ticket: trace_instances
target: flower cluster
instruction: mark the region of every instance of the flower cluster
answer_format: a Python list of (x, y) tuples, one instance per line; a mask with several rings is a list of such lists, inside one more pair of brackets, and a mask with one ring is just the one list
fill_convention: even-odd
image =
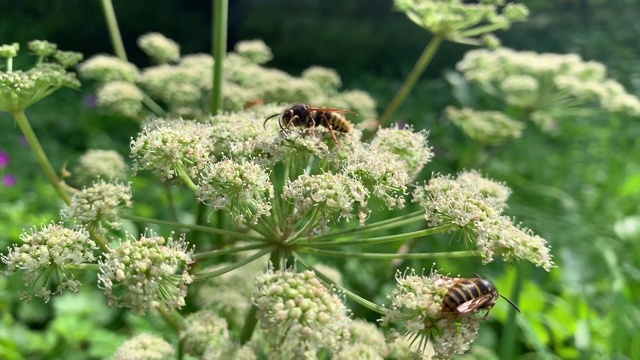
[(250, 162), (240, 163), (229, 160), (223, 160), (213, 164), (203, 171), (196, 193), (198, 200), (209, 205), (215, 210), (228, 210), (238, 226), (247, 223), (256, 224), (261, 216), (269, 214), (271, 210), (270, 199), (274, 198), (274, 187), (270, 180), (269, 175), (263, 167)]
[[(195, 301), (199, 308), (214, 310), (219, 315), (224, 317), (232, 329), (241, 327), (251, 306), (250, 298), (254, 289), (254, 285), (253, 280), (265, 267), (263, 262), (255, 261), (243, 267), (208, 280), (200, 284), (197, 290)], [(228, 263), (220, 263), (215, 266), (206, 268), (200, 272), (207, 273), (231, 265)]]
[(458, 109), (449, 105), (445, 110), (446, 117), (472, 139), (483, 145), (499, 145), (510, 139), (516, 138), (520, 138), (525, 127), (524, 123), (515, 120), (511, 118), (504, 113), (499, 111), (481, 111), (467, 108), (463, 109)]
[(132, 64), (121, 60), (116, 57), (108, 55), (96, 55), (79, 64), (78, 71), (81, 77), (85, 79), (95, 80), (104, 83), (115, 81), (121, 81), (130, 83), (134, 83), (139, 73), (138, 68)]
[(421, 27), (435, 34), (451, 40), (464, 40), (469, 41), (467, 38), (510, 27), (512, 23), (526, 20), (529, 12), (527, 8), (521, 4), (510, 3), (505, 6), (505, 0), (482, 0), (477, 3), (469, 3), (459, 0), (395, 0), (394, 5), (401, 11), (405, 12), (409, 19)]
[(209, 347), (219, 348), (226, 345), (230, 340), (229, 333), (227, 327), (227, 322), (211, 311), (207, 310), (202, 310), (187, 316), (184, 321), (185, 328), (180, 331), (179, 337), (184, 347), (184, 351), (190, 355), (198, 357), (203, 355)]
[[(40, 230), (32, 229), (30, 233), (24, 231), (20, 237), (22, 244), (11, 247), (7, 255), (0, 255), (1, 259), (7, 266), (6, 272), (10, 275), (20, 270), (24, 272), (23, 277), (25, 285), (35, 289), (35, 295), (48, 301), (51, 295), (67, 289), (77, 292), (81, 283), (73, 277), (71, 270), (81, 265), (95, 260), (93, 252), (97, 247), (94, 241), (90, 239), (88, 231), (81, 227), (70, 229), (64, 227), (60, 224), (53, 223), (42, 227)], [(55, 291), (51, 292), (52, 284), (56, 284)]]
[[(68, 87), (74, 89), (80, 88), (80, 84), (74, 73), (67, 72), (66, 68), (74, 64), (74, 59), (78, 61), (82, 56), (78, 53), (72, 53), (68, 52), (59, 54), (56, 45), (45, 41), (34, 41), (29, 44), (30, 49), (40, 56), (41, 60), (35, 66), (28, 70), (14, 70), (12, 58), (18, 55), (19, 45), (15, 43), (11, 45), (0, 45), (0, 57), (7, 58), (6, 71), (0, 71), (0, 111), (17, 113), (46, 97), (62, 87)], [(48, 62), (43, 61), (44, 57), (53, 56), (54, 59), (60, 59), (62, 63)]]
[(466, 53), (464, 59), (455, 66), (470, 81), (479, 85), (490, 94), (504, 101), (508, 104), (522, 109), (532, 114), (532, 120), (544, 129), (549, 129), (552, 120), (571, 114), (571, 108), (595, 104), (608, 111), (623, 112), (633, 116), (640, 116), (640, 100), (627, 92), (621, 84), (607, 77), (605, 65), (591, 61), (583, 61), (578, 55), (570, 54), (535, 53), (526, 51), (520, 52), (505, 48), (500, 48), (494, 51), (482, 50), (474, 50)]
[(128, 167), (122, 155), (113, 150), (88, 149), (78, 160), (78, 164), (73, 169), (73, 176), (76, 183), (83, 184), (88, 184), (100, 178), (108, 180), (125, 180), (128, 176)]
[(428, 132), (424, 131), (414, 132), (411, 126), (407, 125), (402, 127), (396, 125), (389, 128), (379, 129), (371, 144), (371, 149), (377, 149), (395, 154), (406, 163), (411, 179), (415, 179), (422, 169), (431, 159), (433, 156), (432, 148), (428, 146), (427, 139)]
[(254, 40), (250, 41), (243, 41), (236, 44), (235, 49), (235, 53), (250, 61), (255, 64), (264, 64), (268, 62), (273, 59), (273, 55), (270, 48), (263, 42), (259, 40)]
[(449, 226), (450, 231), (461, 231), (465, 240), (474, 241), (479, 252), (485, 263), (492, 261), (495, 253), (502, 254), (503, 258), (508, 261), (515, 258), (526, 259), (549, 271), (553, 265), (549, 248), (545, 240), (538, 236), (533, 235), (531, 231), (513, 224), (509, 218), (501, 214), (506, 206), (505, 202), (510, 192), (504, 185), (488, 179), (484, 179), (477, 173), (462, 172), (455, 180), (449, 176), (436, 175), (425, 185), (417, 188), (413, 193), (413, 201), (419, 203), (425, 210), (425, 218), (430, 226)]
[(429, 339), (433, 349), (433, 359), (450, 359), (453, 354), (461, 354), (468, 350), (470, 343), (476, 339), (481, 319), (473, 312), (463, 314), (443, 311), (442, 302), (449, 288), (455, 283), (457, 279), (444, 276), (434, 271), (428, 276), (422, 276), (416, 275), (414, 269), (410, 272), (402, 274), (398, 272), (396, 276), (397, 285), (392, 294), (388, 296), (391, 301), (390, 309), (382, 319), (382, 325), (386, 326), (396, 322), (403, 323), (404, 327), (400, 333), (414, 345), (417, 353), (422, 354), (429, 350)]
[(160, 307), (170, 309), (184, 307), (187, 287), (193, 280), (188, 272), (190, 265), (194, 261), (191, 256), (192, 251), (183, 239), (175, 240), (171, 237), (166, 238), (150, 233), (137, 239), (122, 241), (116, 249), (103, 255), (99, 262), (99, 284), (106, 295), (110, 306), (120, 305), (131, 308), (135, 314), (144, 314), (150, 311), (154, 311)]
[(151, 170), (162, 179), (168, 180), (178, 176), (185, 180), (195, 178), (208, 166), (214, 151), (214, 146), (210, 137), (210, 129), (208, 125), (190, 121), (177, 120), (169, 121), (158, 120), (147, 125), (135, 140), (131, 140), (131, 155), (134, 160), (133, 167), (134, 174), (142, 170)]
[(344, 169), (345, 173), (361, 181), (366, 188), (370, 190), (373, 196), (383, 201), (385, 207), (389, 209), (399, 208), (403, 208), (404, 204), (407, 186), (411, 181), (407, 164), (398, 155), (375, 148), (370, 149), (364, 146), (361, 146), (354, 149), (351, 155), (345, 160)]
[(382, 359), (388, 357), (389, 351), (384, 334), (375, 324), (362, 320), (354, 320), (349, 323), (348, 328), (350, 335), (349, 343), (344, 345), (334, 356), (333, 359), (339, 359), (343, 360), (354, 359)]
[[(155, 32), (141, 36), (137, 43), (158, 65), (146, 68), (140, 72), (134, 65), (109, 56), (97, 55), (80, 64), (80, 73), (84, 78), (98, 80), (101, 84), (101, 99), (100, 106), (117, 113), (142, 120), (145, 116), (140, 99), (143, 90), (152, 99), (166, 106), (169, 117), (182, 117), (192, 119), (205, 119), (210, 111), (207, 100), (212, 89), (212, 70), (214, 59), (208, 54), (193, 54), (180, 57), (179, 48), (175, 42)], [(228, 54), (225, 65), (223, 100), (223, 110), (238, 111), (256, 104), (301, 102), (343, 108), (359, 113), (364, 117), (372, 118), (376, 116), (375, 103), (369, 95), (361, 91), (338, 92), (341, 81), (336, 72), (330, 69), (313, 67), (303, 72), (302, 76), (294, 77), (282, 71), (262, 66), (272, 58), (271, 50), (260, 40), (237, 42), (234, 52)], [(115, 96), (115, 85), (107, 86), (114, 81), (125, 82), (129, 85), (118, 84), (128, 95)]]
[(159, 33), (148, 33), (138, 38), (137, 44), (145, 53), (157, 63), (165, 63), (178, 61), (180, 57), (180, 53), (179, 44)]
[(325, 173), (313, 175), (302, 175), (286, 184), (282, 192), (282, 199), (294, 205), (298, 210), (289, 221), (293, 224), (311, 213), (312, 219), (317, 219), (319, 224), (316, 231), (321, 234), (329, 231), (328, 222), (336, 215), (347, 220), (353, 218), (356, 210), (361, 226), (368, 216), (369, 212), (367, 205), (368, 191), (361, 182), (342, 174)]
[[(293, 269), (282, 271), (274, 271), (270, 269), (257, 277), (253, 299), (257, 309), (257, 314), (261, 328), (267, 333), (267, 340), (272, 344), (280, 344), (286, 339), (297, 341), (299, 351), (303, 352), (310, 348), (315, 349), (323, 347), (334, 351), (338, 349), (347, 341), (349, 336), (348, 325), (350, 321), (347, 310), (340, 298), (329, 289), (320, 283), (313, 271), (297, 272)], [(278, 350), (278, 346), (273, 348), (274, 352)]]
[(112, 358), (114, 360), (167, 360), (175, 357), (175, 350), (169, 343), (160, 337), (149, 334), (139, 334), (123, 343), (115, 352)]
[(134, 118), (138, 116), (142, 110), (142, 102), (144, 95), (142, 91), (135, 85), (124, 81), (112, 81), (114, 82), (109, 82), (100, 87), (97, 92), (97, 99), (99, 107), (108, 112), (119, 114), (127, 117)]
[(114, 182), (104, 182), (98, 178), (91, 187), (86, 187), (81, 191), (73, 196), (72, 200), (68, 207), (61, 212), (64, 219), (69, 221), (73, 220), (102, 235), (106, 235), (109, 230), (117, 230), (121, 228), (120, 215), (123, 208), (130, 208), (133, 204), (130, 184), (125, 184)]

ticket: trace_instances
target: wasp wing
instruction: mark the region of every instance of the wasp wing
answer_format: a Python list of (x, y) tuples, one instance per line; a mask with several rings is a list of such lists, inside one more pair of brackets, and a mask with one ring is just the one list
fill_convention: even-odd
[(342, 113), (344, 113), (359, 114), (356, 112), (344, 109), (337, 108), (321, 107), (308, 107), (308, 110), (311, 111), (331, 112)]
[(477, 310), (483, 307), (483, 305), (492, 300), (493, 294), (489, 293), (482, 296), (473, 299), (468, 301), (461, 304), (456, 308), (459, 313), (463, 314), (472, 312)]

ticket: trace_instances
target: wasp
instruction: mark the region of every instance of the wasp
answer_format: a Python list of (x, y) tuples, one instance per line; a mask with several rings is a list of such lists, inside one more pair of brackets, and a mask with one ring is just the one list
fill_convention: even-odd
[(273, 117), (279, 116), (278, 120), (280, 128), (285, 135), (290, 127), (298, 127), (311, 128), (312, 134), (317, 126), (323, 126), (327, 128), (336, 144), (341, 148), (340, 144), (335, 136), (335, 132), (348, 134), (352, 132), (352, 124), (347, 120), (343, 114), (348, 113), (356, 114), (352, 111), (335, 108), (313, 107), (300, 103), (294, 105), (278, 114), (272, 115), (265, 119), (263, 127), (266, 127), (266, 122)]
[(488, 310), (482, 319), (486, 319), (491, 309), (497, 301), (499, 296), (504, 299), (520, 313), (522, 312), (515, 303), (506, 297), (498, 293), (497, 289), (493, 283), (477, 274), (475, 278), (462, 278), (456, 281), (448, 290), (442, 302), (442, 312), (454, 312), (464, 314), (479, 310)]

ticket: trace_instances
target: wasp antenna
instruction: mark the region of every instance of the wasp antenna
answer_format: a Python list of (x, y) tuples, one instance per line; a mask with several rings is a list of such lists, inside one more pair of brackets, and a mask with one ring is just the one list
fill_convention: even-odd
[(522, 311), (520, 309), (513, 301), (506, 297), (501, 294), (499, 295), (518, 311), (518, 313), (522, 313)]
[(274, 117), (279, 115), (280, 114), (275, 114), (273, 115), (272, 115), (266, 118), (263, 124), (263, 127), (266, 131), (266, 122), (270, 119)]
[(477, 277), (478, 278), (485, 278), (479, 274), (474, 272), (473, 275)]

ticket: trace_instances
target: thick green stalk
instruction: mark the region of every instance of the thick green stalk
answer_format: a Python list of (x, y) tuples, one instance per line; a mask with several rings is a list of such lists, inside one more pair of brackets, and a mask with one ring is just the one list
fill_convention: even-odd
[(19, 112), (13, 114), (16, 121), (20, 127), (23, 133), (35, 155), (40, 165), (49, 179), (49, 180), (60, 197), (67, 205), (70, 204), (71, 200), (70, 196), (65, 190), (63, 183), (55, 171), (42, 147), (39, 142), (23, 110)]
[[(502, 330), (500, 348), (500, 359), (514, 359), (515, 357), (516, 334), (517, 330), (516, 317), (516, 311), (514, 308), (510, 307), (506, 322)], [(515, 276), (513, 282), (512, 290), (510, 298), (514, 303), (518, 303), (523, 287), (523, 276), (524, 278), (523, 270), (520, 265), (515, 265)]]
[(426, 47), (403, 84), (394, 97), (383, 113), (380, 117), (378, 122), (380, 127), (384, 126), (390, 119), (400, 105), (404, 102), (434, 56), (443, 40), (443, 35), (434, 35), (434, 36)]
[[(250, 340), (257, 324), (257, 307), (253, 302), (250, 310), (246, 317), (245, 323), (240, 335), (240, 343), (244, 345)], [(272, 265), (274, 271), (280, 270), (281, 257), (280, 251), (276, 250), (271, 253), (270, 262)]]
[(445, 258), (453, 258), (470, 257), (479, 256), (475, 251), (455, 251), (447, 252), (425, 253), (412, 253), (408, 254), (388, 253), (371, 253), (355, 252), (335, 251), (306, 248), (300, 248), (296, 250), (302, 253), (306, 253), (323, 256), (328, 256), (344, 258), (375, 259), (373, 260), (390, 260), (399, 258), (404, 259), (422, 259)]
[(114, 9), (111, 0), (102, 0), (101, 2), (103, 9), (103, 11), (109, 32), (109, 33), (116, 56), (123, 61), (128, 62), (122, 39), (116, 18)]
[(437, 227), (406, 233), (384, 236), (369, 238), (363, 238), (360, 233), (352, 234), (358, 237), (358, 239), (352, 240), (339, 241), (316, 243), (315, 241), (307, 245), (301, 245), (301, 247), (321, 248), (322, 247), (332, 247), (350, 245), (367, 245), (408, 240), (414, 238), (424, 237), (449, 231), (453, 227), (450, 225), (443, 225)]
[(213, 87), (211, 103), (211, 112), (214, 116), (222, 109), (222, 84), (224, 59), (226, 54), (227, 40), (228, 6), (228, 0), (215, 0), (213, 8), (212, 44), (214, 61), (213, 82)]

